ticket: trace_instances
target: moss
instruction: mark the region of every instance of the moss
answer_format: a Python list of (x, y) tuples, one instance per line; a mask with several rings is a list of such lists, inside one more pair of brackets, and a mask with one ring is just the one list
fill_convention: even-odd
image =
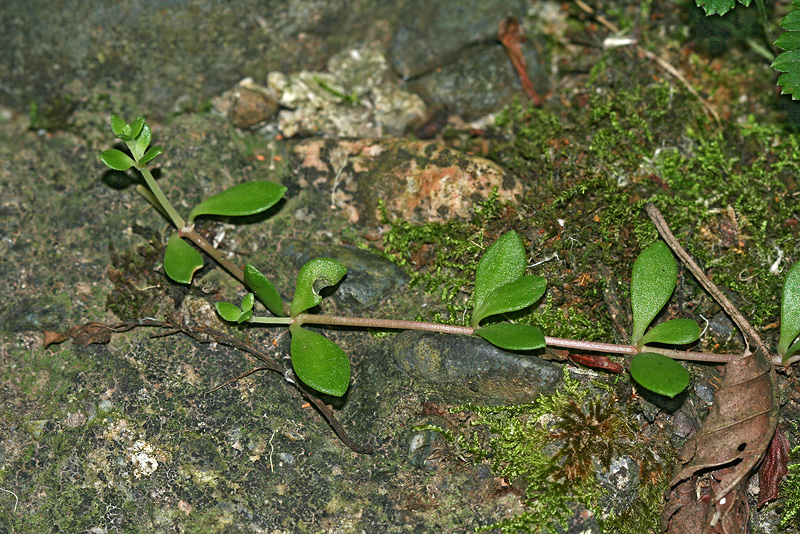
[[(416, 224), (400, 219), (389, 221), (386, 217), (382, 222), (389, 225), (389, 230), (384, 236), (384, 256), (399, 265), (410, 271), (412, 285), (422, 284), (428, 292), (441, 291), (441, 297), (444, 302), (453, 305), (453, 300), (463, 287), (472, 284), (477, 263), (485, 249), (484, 244), (486, 229), (498, 226), (495, 221), (503, 215), (503, 205), (498, 203), (496, 191), (476, 208), (472, 221), (449, 221), (445, 223), (434, 222), (421, 224)], [(452, 307), (451, 311), (455, 312), (463, 308)]]
[[(634, 434), (625, 414), (607, 385), (597, 397), (589, 398), (589, 390), (571, 377), (565, 368), (563, 388), (553, 394), (539, 397), (533, 404), (489, 407), (473, 405), (462, 406), (453, 410), (470, 414), (470, 428), (458, 428), (452, 431), (434, 426), (423, 428), (440, 432), (456, 449), (458, 456), (476, 462), (488, 460), (495, 475), (505, 478), (516, 487), (521, 489), (526, 510), (521, 515), (479, 528), (480, 531), (499, 530), (504, 533), (531, 532), (558, 532), (574, 514), (576, 503), (587, 508), (600, 520), (608, 522), (609, 532), (657, 532), (658, 508), (667, 479), (664, 463), (642, 442), (633, 440)], [(629, 455), (640, 460), (642, 481), (638, 497), (629, 511), (602, 519), (603, 513), (600, 501), (604, 493), (597, 480), (598, 469), (608, 469), (613, 458), (621, 455)], [(646, 512), (644, 516), (633, 511)]]
[(800, 522), (797, 514), (800, 512), (800, 445), (793, 448), (790, 454), (790, 460), (793, 462), (788, 465), (788, 475), (780, 487), (780, 496), (782, 499), (783, 512), (781, 518), (780, 526), (785, 527), (789, 525), (793, 525), (797, 526)]

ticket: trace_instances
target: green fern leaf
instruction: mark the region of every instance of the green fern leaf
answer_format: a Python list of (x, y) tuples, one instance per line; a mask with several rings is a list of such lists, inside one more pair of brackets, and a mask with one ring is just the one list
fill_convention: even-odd
[(781, 86), (782, 94), (791, 94), (794, 101), (800, 99), (800, 0), (793, 0), (793, 10), (786, 15), (779, 25), (786, 30), (773, 44), (784, 50), (774, 61), (770, 67), (782, 73), (779, 77), (777, 83)]
[[(696, 0), (697, 6), (704, 9), (706, 16), (717, 14), (723, 15), (735, 7), (736, 3), (736, 0)], [(740, 3), (746, 7), (750, 5), (751, 0), (739, 0)]]

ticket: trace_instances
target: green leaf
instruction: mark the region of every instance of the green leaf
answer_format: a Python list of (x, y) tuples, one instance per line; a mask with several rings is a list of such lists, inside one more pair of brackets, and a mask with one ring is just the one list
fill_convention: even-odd
[(641, 338), (649, 325), (669, 299), (675, 287), (677, 279), (677, 264), (668, 246), (663, 241), (657, 241), (642, 252), (635, 261), (633, 268), (631, 284), (631, 298), (633, 314), (632, 343), (641, 347)]
[(259, 213), (271, 207), (281, 199), (287, 190), (284, 186), (267, 181), (254, 181), (240, 184), (211, 197), (197, 205), (189, 215), (189, 224), (193, 221), (196, 216), (203, 215), (244, 216)]
[(164, 268), (167, 275), (173, 280), (179, 283), (190, 284), (194, 273), (203, 266), (203, 260), (199, 252), (181, 238), (177, 232), (173, 232), (168, 242), (164, 257)]
[[(734, 8), (736, 4), (736, 0), (696, 0), (697, 6), (704, 9), (706, 16), (717, 14), (723, 15)], [(750, 5), (751, 0), (739, 0), (739, 2), (746, 7)]]
[(253, 315), (253, 311), (252, 309), (243, 312), (237, 321), (240, 324), (250, 320), (250, 319)]
[(134, 142), (139, 155), (144, 155), (146, 151), (150, 144), (152, 135), (149, 127), (146, 123), (142, 117), (142, 124), (140, 133), (135, 137)]
[(473, 313), (472, 324), (477, 325), (483, 319), (489, 316), (504, 313), (520, 310), (533, 304), (541, 298), (546, 288), (546, 280), (538, 276), (525, 275), (515, 281), (499, 287), (484, 298), (481, 308), (476, 308)]
[[(779, 36), (777, 40), (774, 43), (774, 45), (784, 50), (793, 50), (800, 47), (800, 31), (787, 31)], [(772, 67), (774, 68), (774, 61)]]
[(791, 268), (787, 274), (783, 289), (781, 307), (781, 325), (779, 342), (777, 352), (783, 357), (784, 363), (791, 355), (790, 349), (793, 343), (800, 334), (800, 262), (796, 262)]
[(792, 1), (793, 10), (788, 13), (779, 23), (780, 27), (788, 31), (796, 31), (800, 30), (800, 9), (797, 8), (800, 7), (800, 1), (796, 0)]
[[(146, 120), (142, 117), (137, 117), (130, 125), (130, 136), (132, 140), (136, 139), (146, 126)], [(147, 140), (149, 144), (149, 134)]]
[(350, 379), (350, 364), (349, 359), (342, 349), (332, 341), (321, 335), (303, 328), (295, 323), (290, 326), (291, 338), (291, 358), (293, 368), (296, 374), (304, 383), (320, 392), (340, 397), (347, 391)]
[(251, 293), (249, 293), (242, 298), (241, 308), (243, 312), (251, 311), (253, 309), (254, 301), (254, 295)]
[(641, 345), (648, 343), (660, 343), (678, 345), (682, 345), (695, 342), (700, 337), (701, 331), (700, 326), (694, 321), (687, 319), (675, 319), (660, 323), (656, 325), (642, 337), (640, 341)]
[(644, 352), (636, 355), (631, 361), (630, 372), (635, 381), (645, 388), (656, 393), (670, 397), (676, 396), (688, 387), (690, 379), (690, 375), (682, 365), (668, 357), (655, 353)]
[(290, 317), (295, 317), (302, 312), (319, 304), (322, 298), (318, 292), (321, 288), (337, 284), (347, 272), (346, 267), (336, 260), (325, 258), (315, 258), (306, 263), (301, 269), (298, 275), (294, 298), (290, 306)]
[(121, 138), (124, 136), (128, 137), (130, 140), (130, 128), (128, 124), (122, 119), (119, 116), (113, 115), (111, 117), (111, 125), (112, 131), (116, 137)]
[(790, 358), (796, 353), (800, 350), (800, 341), (797, 341), (789, 347), (785, 353), (782, 358), (782, 363), (785, 367), (787, 365)]
[(216, 302), (215, 305), (218, 314), (225, 320), (231, 322), (238, 322), (242, 315), (242, 311), (235, 305), (231, 303), (225, 302)]
[(272, 283), (256, 268), (251, 264), (247, 263), (244, 270), (245, 283), (255, 294), (262, 303), (276, 316), (285, 316), (283, 301)]
[(136, 164), (133, 159), (119, 150), (115, 149), (110, 149), (102, 152), (99, 156), (100, 160), (112, 169), (119, 171), (125, 171), (127, 170)]
[[(513, 231), (509, 231), (496, 240), (494, 244), (488, 249), (479, 262), (477, 267), (474, 294), (474, 310), (482, 310), (485, 302), (489, 295), (502, 286), (514, 282), (524, 275), (527, 262), (525, 246), (519, 235)], [(474, 328), (483, 317), (473, 313), (471, 324)]]
[(143, 157), (139, 161), (140, 164), (143, 165), (147, 163), (162, 153), (162, 150), (160, 146), (153, 146), (144, 153)]
[(800, 48), (780, 53), (770, 67), (782, 73), (777, 80), (777, 84), (781, 86), (782, 94), (791, 94), (794, 101), (800, 98)]
[(509, 350), (531, 350), (541, 348), (546, 345), (544, 336), (539, 330), (534, 327), (526, 325), (504, 323), (500, 323), (476, 329), (473, 334), (483, 338), (499, 348)]

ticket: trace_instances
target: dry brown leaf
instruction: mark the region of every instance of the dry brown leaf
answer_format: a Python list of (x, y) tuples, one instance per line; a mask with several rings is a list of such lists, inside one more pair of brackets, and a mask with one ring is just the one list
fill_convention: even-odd
[(781, 482), (788, 474), (788, 465), (790, 450), (789, 443), (782, 430), (778, 429), (775, 434), (770, 444), (763, 462), (759, 470), (759, 493), (757, 506), (760, 507), (773, 500), (777, 499)]

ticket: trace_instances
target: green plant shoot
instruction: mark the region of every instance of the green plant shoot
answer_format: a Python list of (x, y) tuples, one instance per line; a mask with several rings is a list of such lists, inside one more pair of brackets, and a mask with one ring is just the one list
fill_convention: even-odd
[[(675, 319), (658, 324), (645, 334), (647, 329), (671, 296), (675, 288), (677, 280), (677, 263), (668, 246), (661, 240), (651, 245), (640, 254), (634, 263), (631, 284), (631, 301), (633, 314), (632, 343), (641, 349), (645, 343), (686, 344), (694, 342), (699, 338), (701, 331), (696, 322), (686, 319)], [(631, 360), (630, 373), (641, 386), (660, 394), (673, 397), (681, 392), (689, 385), (690, 375), (676, 360), (651, 352), (641, 352)]]
[(240, 269), (229, 262), (213, 247), (194, 231), (193, 224), (194, 218), (200, 215), (225, 216), (244, 216), (260, 213), (274, 206), (283, 196), (287, 189), (280, 185), (265, 181), (259, 181), (243, 183), (217, 194), (202, 202), (190, 212), (187, 224), (170, 203), (148, 169), (147, 164), (162, 152), (160, 146), (149, 147), (152, 137), (151, 131), (144, 118), (140, 117), (129, 124), (115, 114), (111, 118), (111, 128), (116, 137), (124, 142), (131, 153), (131, 157), (117, 149), (110, 149), (102, 152), (98, 158), (111, 169), (125, 172), (133, 166), (141, 173), (147, 186), (142, 192), (143, 196), (171, 221), (177, 230), (169, 239), (165, 253), (164, 270), (172, 280), (184, 284), (191, 283), (194, 273), (203, 266), (202, 256), (182, 238), (187, 237), (204, 250), (240, 280), (244, 277)]
[(796, 341), (800, 333), (800, 262), (794, 264), (788, 273), (784, 283), (781, 308), (781, 326), (779, 342), (777, 352), (782, 358), (783, 365), (788, 365), (788, 359), (800, 349), (800, 341)]
[[(477, 266), (474, 296), (475, 303), (471, 323), (472, 327), (478, 327), (480, 322), (487, 317), (520, 310), (532, 305), (542, 297), (546, 288), (546, 280), (538, 276), (524, 275), (527, 263), (527, 258), (524, 244), (521, 238), (516, 232), (510, 231), (498, 238), (482, 257)], [(545, 347), (544, 335), (537, 329), (530, 326), (504, 323), (475, 329), (474, 334), (501, 348), (512, 350), (530, 350)]]

